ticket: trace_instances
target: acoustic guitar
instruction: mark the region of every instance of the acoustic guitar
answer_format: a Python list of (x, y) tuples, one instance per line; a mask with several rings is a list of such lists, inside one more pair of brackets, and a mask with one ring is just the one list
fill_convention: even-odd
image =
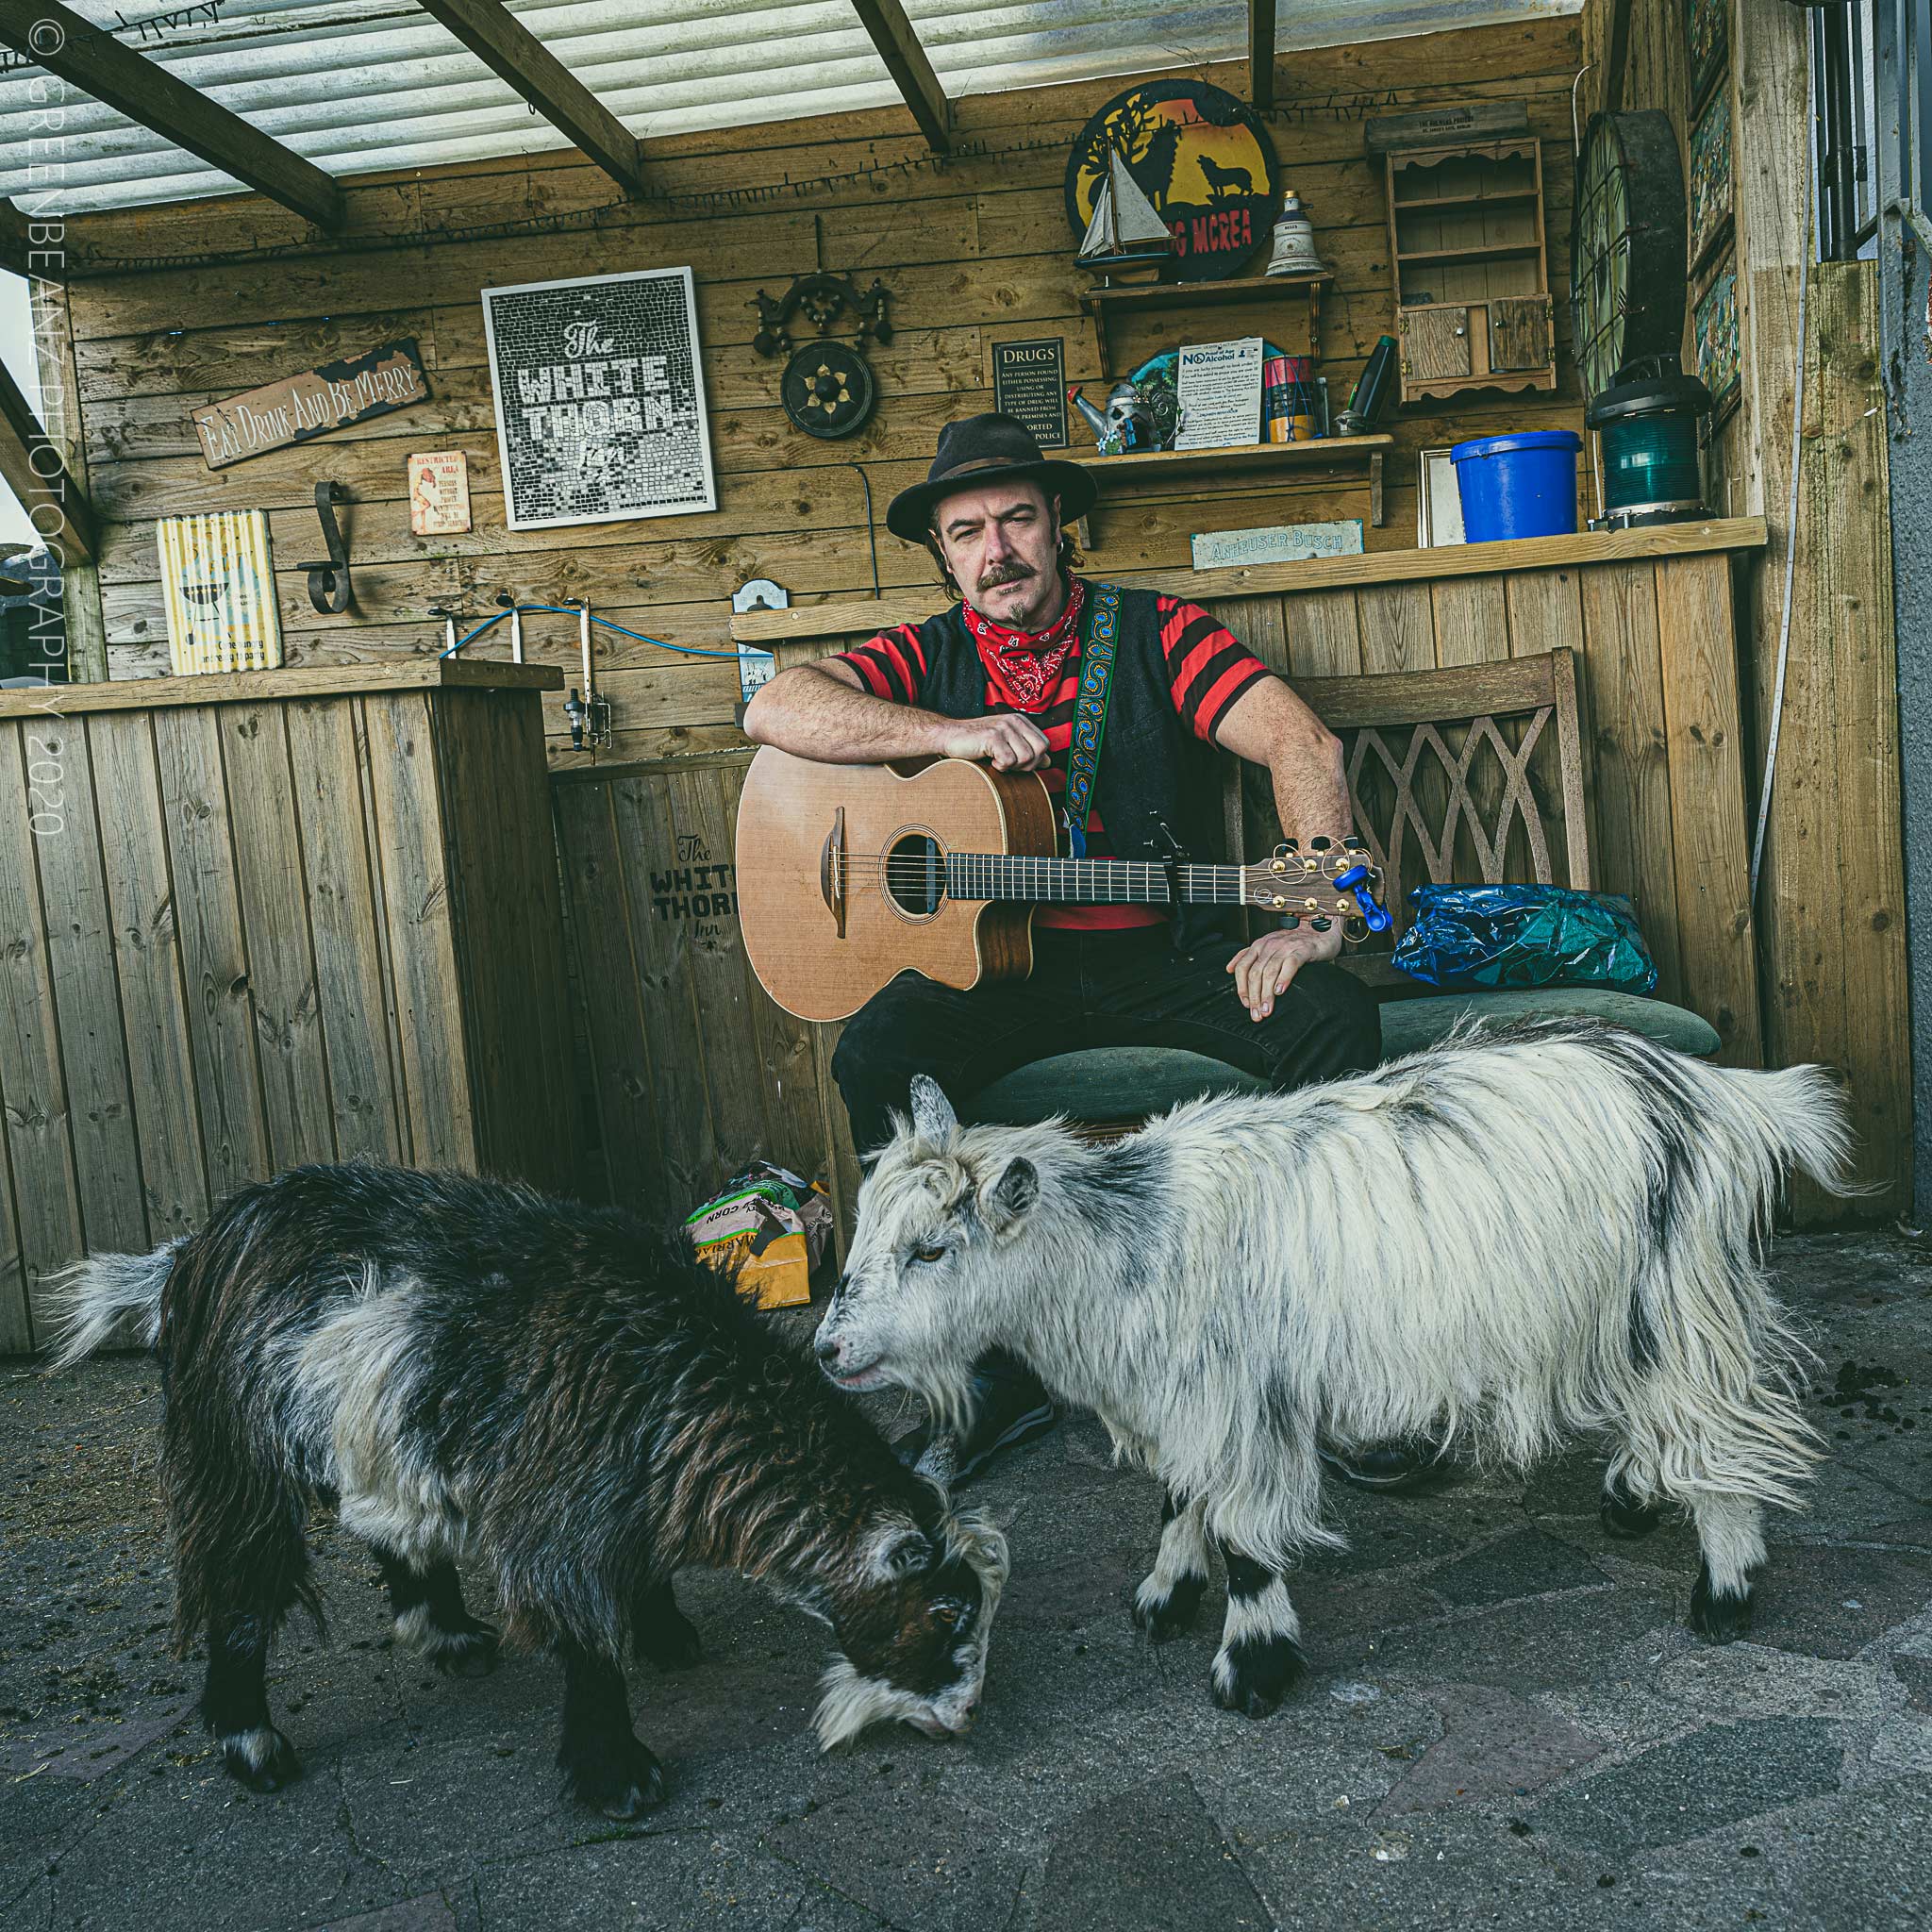
[(1038, 903), (1163, 905), (1182, 901), (1251, 906), (1323, 928), (1340, 921), (1349, 939), (1387, 928), (1390, 915), (1377, 902), (1380, 877), (1360, 840), (1290, 841), (1253, 865), (1063, 857), (1058, 855), (1055, 803), (1038, 773), (1001, 773), (978, 762), (941, 758), (881, 765), (839, 765), (808, 760), (769, 746), (759, 749), (747, 773), (737, 816), (736, 877), (741, 935), (753, 970), (771, 997), (790, 1013), (810, 1021), (843, 1020), (905, 969), (959, 990), (1031, 972), (1031, 909)]

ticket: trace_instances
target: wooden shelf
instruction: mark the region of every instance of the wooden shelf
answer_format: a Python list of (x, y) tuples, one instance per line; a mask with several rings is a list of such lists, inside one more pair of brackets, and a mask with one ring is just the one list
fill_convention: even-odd
[[(1260, 442), (1186, 451), (1161, 451), (1076, 459), (1106, 489), (1108, 479), (1251, 471), (1279, 468), (1308, 468), (1342, 464), (1365, 466), (1371, 497), (1370, 524), (1382, 525), (1382, 459), (1395, 447), (1393, 435), (1384, 433), (1352, 437), (1333, 437), (1289, 443)], [(1105, 506), (1105, 500), (1087, 519), (1091, 530), (1093, 519)]]
[(1080, 292), (1081, 307), (1091, 313), (1232, 304), (1298, 293), (1312, 293), (1333, 282), (1333, 274), (1326, 272), (1212, 281), (1140, 284), (1114, 288), (1092, 288)]
[(1460, 248), (1429, 249), (1411, 253), (1398, 252), (1395, 258), (1398, 263), (1450, 262), (1460, 260), (1491, 259), (1525, 255), (1541, 255), (1543, 244), (1539, 239), (1514, 243), (1500, 243)]
[(1472, 209), (1494, 205), (1530, 203), (1540, 198), (1535, 188), (1495, 192), (1395, 201), (1392, 205), (1397, 215), (1412, 212), (1439, 212), (1451, 209)]

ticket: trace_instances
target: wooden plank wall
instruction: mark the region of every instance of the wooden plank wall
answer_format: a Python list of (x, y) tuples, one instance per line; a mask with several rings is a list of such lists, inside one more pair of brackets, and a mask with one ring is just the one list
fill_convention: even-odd
[[(1907, 1211), (1913, 1128), (1890, 541), (1875, 262), (1818, 263), (1803, 222), (1807, 14), (1775, 0), (1730, 0), (1730, 81), (1735, 148), (1733, 235), (1742, 347), (1740, 406), (1716, 429), (1707, 458), (1707, 494), (1721, 512), (1765, 517), (1771, 542), (1738, 562), (1741, 725), (1747, 798), (1754, 825), (1775, 709), (1787, 552), (1794, 546), (1790, 641), (1775, 775), (1757, 907), (1767, 1064), (1823, 1061), (1844, 1071), (1859, 1132), (1858, 1180), (1882, 1191), (1866, 1200), (1833, 1204), (1801, 1184), (1794, 1202), (1801, 1225)], [(1622, 105), (1664, 108), (1688, 142), (1691, 98), (1679, 0), (1628, 0), (1627, 57), (1620, 75)], [(1582, 18), (1584, 58), (1601, 63), (1585, 82), (1586, 97), (1601, 105), (1617, 0), (1590, 0)], [(1796, 525), (1790, 520), (1793, 369), (1803, 358), (1807, 399)], [(1804, 340), (1798, 332), (1800, 288), (1809, 275)]]
[(0, 722), (0, 1354), (33, 1345), (32, 1291), (42, 1276), (89, 1251), (142, 1251), (195, 1227), (232, 1190), (300, 1162), (357, 1158), (516, 1172), (556, 1187), (576, 1178), (561, 936), (535, 705), (524, 694), (402, 692), (86, 712), (62, 720)]
[[(1063, 336), (1070, 380), (1100, 379), (1061, 195), (1066, 157), (1082, 122), (1125, 81), (972, 96), (957, 104), (959, 156), (936, 164), (902, 112), (885, 111), (651, 142), (651, 179), (671, 195), (758, 188), (769, 196), (755, 207), (696, 213), (645, 202), (614, 207), (608, 179), (568, 153), (372, 179), (347, 188), (353, 242), (269, 260), (235, 258), (240, 250), (301, 242), (302, 222), (255, 196), (95, 217), (73, 225), (83, 251), (194, 264), (86, 277), (72, 288), (72, 321), (90, 479), (105, 527), (101, 578), (115, 676), (159, 671), (166, 654), (153, 523), (162, 513), (259, 505), (269, 508), (291, 661), (303, 665), (431, 648), (439, 633), (426, 607), (458, 599), (483, 609), (500, 589), (538, 603), (583, 594), (619, 622), (682, 644), (725, 648), (729, 592), (749, 576), (773, 576), (801, 600), (871, 591), (866, 512), (923, 473), (942, 423), (991, 405), (991, 347), (1000, 338)], [(477, 290), (490, 285), (689, 262), (695, 268), (720, 507), (715, 514), (552, 532), (506, 533)], [(1339, 281), (1324, 304), (1320, 365), (1341, 398), (1391, 314), (1384, 189), (1362, 146), (1365, 115), (1466, 99), (1525, 99), (1544, 145), (1551, 259), (1563, 259), (1570, 216), (1569, 85), (1579, 59), (1574, 16), (1300, 54), (1271, 127), (1285, 176), (1305, 197)], [(893, 341), (872, 358), (883, 393), (873, 424), (850, 441), (826, 443), (794, 433), (775, 402), (778, 365), (753, 353), (753, 293), (820, 267), (882, 279), (892, 292)], [(293, 370), (407, 334), (419, 340), (433, 392), (429, 404), (212, 474), (198, 456), (189, 410)], [(1139, 483), (1105, 521), (1093, 567), (1108, 574), (1187, 565), (1191, 531), (1365, 514), (1365, 484), (1316, 478), (1280, 486)], [(734, 666), (657, 652), (604, 634), (598, 645), (625, 754), (658, 755), (733, 743)], [(1555, 397), (1470, 396), (1405, 412), (1388, 474), (1388, 525), (1367, 532), (1374, 546), (1413, 546), (1416, 450), (1507, 426), (1577, 426), (1578, 407), (1568, 369)], [(403, 456), (425, 448), (459, 448), (468, 454), (476, 528), (456, 540), (408, 535)], [(312, 488), (324, 477), (343, 483), (358, 608), (335, 619), (311, 610), (296, 563), (318, 555)], [(1115, 327), (1115, 374), (1165, 343), (1289, 325), (1266, 306), (1173, 311)], [(595, 209), (594, 226), (466, 242), (412, 240), (432, 230)], [(879, 529), (877, 567), (887, 589), (929, 584), (928, 560)], [(576, 648), (569, 618), (531, 619), (532, 653), (570, 663)], [(555, 761), (570, 762), (559, 704), (546, 700)], [(1245, 93), (1245, 70), (1229, 65), (1209, 76)]]
[[(1745, 900), (1743, 799), (1737, 748), (1726, 553), (1704, 551), (1441, 581), (1388, 583), (1216, 599), (1215, 611), (1284, 675), (1307, 679), (1491, 662), (1567, 646), (1578, 652), (1592, 696), (1594, 798), (1587, 812), (1593, 886), (1631, 895), (1660, 967), (1659, 995), (1698, 1010), (1720, 1031), (1723, 1062), (1757, 1066), (1761, 1050), (1753, 939)], [(758, 990), (743, 953), (735, 909), (733, 815), (748, 755), (741, 751), (560, 774), (553, 787), (611, 1196), (658, 1212), (687, 1209), (747, 1159), (762, 1156), (829, 1182), (841, 1215), (848, 1211), (858, 1171), (828, 1063), (840, 1031), (787, 1017)], [(1553, 743), (1532, 764), (1532, 792), (1553, 841), (1559, 844), (1564, 808)], [(779, 645), (780, 665), (808, 660), (863, 638), (846, 631)], [(1261, 796), (1248, 831), (1257, 854), (1274, 835)], [(1480, 876), (1466, 835), (1457, 841), (1457, 876)], [(1417, 786), (1437, 824), (1446, 784)], [(1507, 875), (1531, 876), (1520, 846)]]

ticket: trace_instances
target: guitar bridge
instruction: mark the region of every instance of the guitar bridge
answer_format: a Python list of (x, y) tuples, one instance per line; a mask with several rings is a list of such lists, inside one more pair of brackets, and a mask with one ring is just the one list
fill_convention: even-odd
[(835, 921), (836, 938), (845, 939), (846, 909), (845, 809), (841, 806), (835, 809), (833, 824), (822, 849), (820, 873), (822, 895)]

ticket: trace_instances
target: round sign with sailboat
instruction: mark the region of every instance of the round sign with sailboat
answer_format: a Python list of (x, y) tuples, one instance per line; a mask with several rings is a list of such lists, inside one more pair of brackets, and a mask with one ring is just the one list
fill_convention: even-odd
[(1281, 197), (1277, 165), (1265, 125), (1247, 105), (1224, 90), (1197, 81), (1171, 80), (1138, 85), (1114, 97), (1086, 125), (1070, 156), (1065, 189), (1070, 224), (1082, 240), (1077, 258), (1083, 267), (1110, 282), (1154, 279), (1213, 280), (1232, 275), (1269, 242)]

